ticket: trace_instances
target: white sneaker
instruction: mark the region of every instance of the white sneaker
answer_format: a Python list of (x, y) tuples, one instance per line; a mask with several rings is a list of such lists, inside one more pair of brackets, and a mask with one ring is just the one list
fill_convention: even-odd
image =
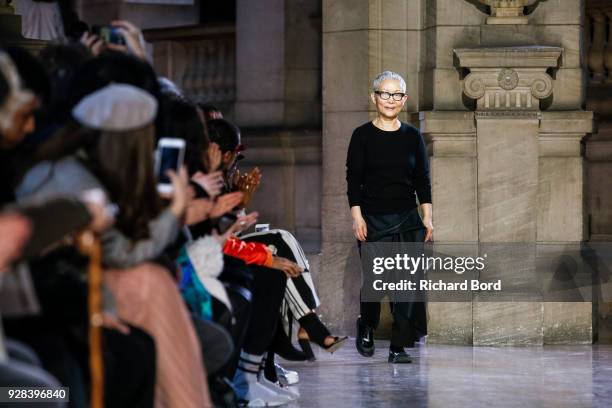
[(259, 380), (260, 383), (272, 391), (276, 393), (281, 395), (285, 395), (293, 400), (291, 401), (298, 399), (301, 395), (296, 391), (281, 387), (279, 384), (274, 383), (269, 380), (262, 374)]
[(278, 377), (281, 382), (287, 385), (293, 385), (299, 383), (299, 376), (298, 372), (290, 370), (285, 369), (280, 365), (275, 363), (276, 372)]
[(284, 405), (292, 401), (291, 397), (275, 392), (264, 385), (258, 382), (254, 383), (249, 383), (249, 389), (245, 398), (249, 401), (248, 407), (264, 406), (269, 406), (271, 407)]

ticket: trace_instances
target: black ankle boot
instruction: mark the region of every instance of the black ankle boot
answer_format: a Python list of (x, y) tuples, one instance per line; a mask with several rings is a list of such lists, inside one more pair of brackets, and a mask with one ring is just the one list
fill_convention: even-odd
[(356, 347), (358, 351), (362, 356), (366, 357), (370, 357), (374, 354), (375, 346), (373, 336), (373, 329), (361, 323), (361, 318), (358, 318), (356, 323), (357, 327), (356, 343)]

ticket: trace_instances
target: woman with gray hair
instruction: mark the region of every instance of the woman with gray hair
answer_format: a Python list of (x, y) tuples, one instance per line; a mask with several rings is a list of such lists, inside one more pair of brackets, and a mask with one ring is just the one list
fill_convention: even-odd
[[(390, 71), (384, 71), (373, 80), (370, 98), (376, 108), (377, 116), (373, 121), (366, 123), (354, 130), (349, 146), (346, 165), (347, 192), (353, 223), (353, 232), (360, 248), (363, 242), (421, 242), (433, 240), (431, 189), (426, 144), (417, 128), (400, 121), (398, 117), (407, 100), (405, 80), (398, 74)], [(425, 303), (391, 301), (390, 306), (394, 319), (388, 361), (392, 363), (411, 363), (410, 356), (405, 352), (404, 347), (412, 347), (418, 336), (426, 334), (426, 318)], [(357, 320), (356, 347), (360, 354), (369, 358), (374, 352), (373, 332), (379, 324), (380, 302), (368, 302), (363, 299), (360, 303), (360, 316)], [(423, 217), (419, 216), (419, 206)]]

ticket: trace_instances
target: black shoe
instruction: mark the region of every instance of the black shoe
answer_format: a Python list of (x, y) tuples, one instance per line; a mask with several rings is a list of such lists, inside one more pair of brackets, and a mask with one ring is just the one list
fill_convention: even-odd
[(389, 351), (388, 362), (391, 363), (396, 364), (400, 364), (411, 363), (412, 361), (411, 357), (404, 351), (397, 352), (390, 350)]
[(373, 329), (369, 327), (362, 324), (360, 318), (358, 318), (356, 323), (357, 327), (356, 346), (357, 350), (362, 356), (366, 357), (370, 357), (374, 354), (375, 346), (373, 336)]
[(274, 338), (269, 350), (280, 356), (284, 359), (290, 361), (304, 361), (309, 360), (309, 356), (303, 352), (295, 348), (292, 343), (288, 336), (283, 329), (282, 323), (279, 319), (279, 324), (277, 324), (277, 329)]

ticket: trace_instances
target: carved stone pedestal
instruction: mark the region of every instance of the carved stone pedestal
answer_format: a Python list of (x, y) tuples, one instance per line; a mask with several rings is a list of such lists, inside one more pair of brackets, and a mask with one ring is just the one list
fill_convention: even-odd
[[(538, 245), (553, 242), (579, 242), (584, 239), (583, 161), (580, 142), (584, 135), (592, 131), (592, 112), (546, 112), (539, 109), (554, 92), (554, 81), (548, 72), (558, 66), (562, 48), (536, 46), (454, 50), (460, 67), (469, 70), (463, 81), (463, 93), (474, 102), (475, 112), (424, 112), (420, 114), (421, 127), (430, 147), (433, 185), (434, 218), (437, 242), (472, 242), (504, 244), (532, 243), (534, 250), (523, 257), (535, 257)], [(589, 344), (593, 337), (592, 319), (593, 309), (591, 302), (573, 303), (550, 303), (529, 299), (525, 301), (491, 302), (477, 293), (470, 303), (429, 303), (430, 342), (483, 345)], [(526, 261), (526, 269), (520, 272), (525, 276), (534, 278), (537, 270)]]

